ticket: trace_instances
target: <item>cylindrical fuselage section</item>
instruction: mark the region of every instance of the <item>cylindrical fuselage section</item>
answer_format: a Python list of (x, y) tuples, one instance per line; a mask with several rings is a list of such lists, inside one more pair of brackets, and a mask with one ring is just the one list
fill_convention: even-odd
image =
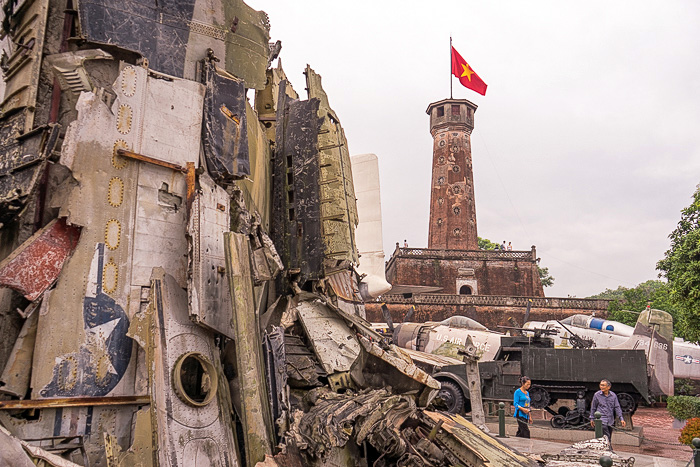
[(427, 110), (430, 117), (430, 130), (434, 140), (432, 169), (430, 219), (428, 249), (478, 250), (470, 136), (473, 126), (476, 105), (464, 99), (450, 99), (431, 104)]

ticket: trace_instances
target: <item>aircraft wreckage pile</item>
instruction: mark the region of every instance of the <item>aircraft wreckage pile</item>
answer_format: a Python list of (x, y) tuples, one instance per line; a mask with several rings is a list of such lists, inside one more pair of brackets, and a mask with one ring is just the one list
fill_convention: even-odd
[[(10, 0), (4, 2), (2, 70), (5, 84), (0, 116), (0, 288), (0, 461), (13, 465), (143, 465), (531, 465), (533, 461), (507, 448), (462, 418), (429, 410), (440, 384), (414, 365), (405, 352), (387, 342), (364, 321), (363, 300), (376, 296), (376, 277), (360, 275), (355, 235), (358, 218), (347, 140), (316, 73), (309, 67), (305, 70), (308, 99), (301, 100), (279, 66), (270, 68), (281, 43), (270, 46), (268, 17), (239, 0), (150, 2), (93, 0)], [(255, 89), (255, 109), (246, 99), (247, 90)]]

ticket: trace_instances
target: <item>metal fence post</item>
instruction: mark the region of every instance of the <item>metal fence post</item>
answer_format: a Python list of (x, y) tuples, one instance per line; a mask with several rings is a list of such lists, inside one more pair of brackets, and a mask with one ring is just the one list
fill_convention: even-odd
[(602, 455), (599, 460), (599, 464), (603, 467), (612, 467), (613, 463), (613, 461), (611, 457), (606, 455)]
[(594, 415), (595, 419), (594, 422), (595, 434), (595, 438), (597, 439), (603, 437), (602, 422), (601, 418), (602, 414), (600, 412), (596, 411)]
[(700, 467), (700, 438), (693, 438), (692, 442), (691, 443), (693, 447), (693, 453), (694, 467)]
[(499, 421), (499, 433), (498, 437), (503, 438), (507, 437), (506, 436), (505, 427), (505, 406), (504, 402), (500, 402), (499, 405), (498, 413)]

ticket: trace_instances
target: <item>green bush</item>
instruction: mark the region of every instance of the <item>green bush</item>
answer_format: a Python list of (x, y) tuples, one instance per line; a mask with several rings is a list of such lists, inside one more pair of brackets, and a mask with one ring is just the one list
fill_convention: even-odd
[(674, 379), (674, 395), (691, 395), (698, 394), (698, 389), (696, 384), (693, 380), (680, 378)]
[(695, 438), (700, 438), (700, 418), (693, 418), (688, 420), (685, 426), (681, 431), (679, 438), (679, 442), (684, 444), (691, 445), (692, 440)]
[(667, 409), (671, 415), (680, 420), (688, 420), (692, 418), (700, 417), (700, 398), (689, 396), (669, 396), (667, 400)]

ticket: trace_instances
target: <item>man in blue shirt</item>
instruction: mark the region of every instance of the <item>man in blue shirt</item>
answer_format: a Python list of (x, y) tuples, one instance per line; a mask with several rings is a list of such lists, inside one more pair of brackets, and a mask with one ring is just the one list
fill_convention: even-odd
[(591, 404), (590, 419), (591, 426), (594, 426), (594, 415), (596, 411), (601, 413), (601, 417), (603, 432), (612, 447), (611, 438), (615, 419), (619, 417), (622, 427), (626, 426), (618, 399), (615, 393), (610, 391), (611, 385), (610, 381), (604, 379), (599, 383), (600, 390), (595, 393)]

